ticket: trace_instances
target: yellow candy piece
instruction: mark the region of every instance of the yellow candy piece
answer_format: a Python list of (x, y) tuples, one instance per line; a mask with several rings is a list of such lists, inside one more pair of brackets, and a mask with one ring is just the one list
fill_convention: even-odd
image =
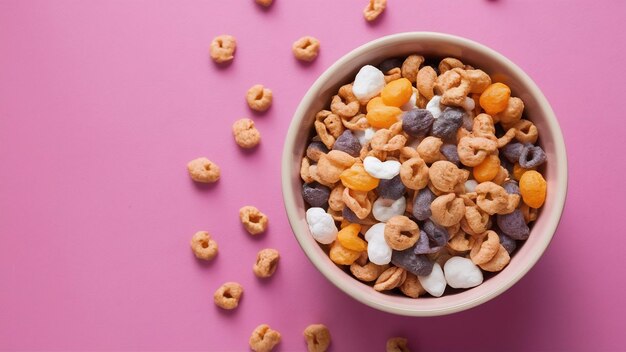
[(476, 181), (480, 183), (493, 180), (500, 171), (500, 159), (495, 155), (490, 155), (485, 158), (483, 162), (473, 168), (473, 175)]
[(547, 188), (547, 183), (541, 174), (534, 170), (528, 170), (522, 175), (519, 182), (520, 193), (525, 204), (532, 208), (540, 208), (545, 201)]
[(410, 99), (413, 92), (411, 83), (408, 79), (404, 78), (400, 78), (389, 83), (382, 89), (381, 96), (382, 100), (386, 105), (399, 107), (408, 102)]
[(385, 105), (381, 97), (380, 96), (372, 98), (367, 104), (366, 107), (366, 111), (368, 112), (373, 110), (379, 107), (385, 107)]
[(350, 250), (361, 252), (367, 250), (367, 242), (362, 239), (358, 237), (361, 227), (359, 224), (350, 224), (338, 231), (337, 241), (344, 247)]
[(366, 117), (368, 122), (372, 127), (377, 128), (388, 128), (399, 120), (399, 118), (403, 111), (397, 107), (389, 106), (378, 106), (367, 113)]
[(348, 249), (342, 246), (338, 241), (334, 241), (331, 245), (330, 249), (329, 254), (330, 259), (335, 263), (341, 265), (350, 265), (356, 261), (360, 257), (361, 252)]
[(355, 163), (350, 168), (343, 171), (339, 176), (344, 186), (353, 190), (358, 191), (362, 191), (366, 192), (375, 189), (379, 183), (379, 179), (376, 178), (369, 175), (365, 170), (362, 163)]
[(519, 163), (515, 163), (513, 169), (513, 178), (518, 181), (519, 181), (524, 173), (529, 170), (535, 170), (533, 169), (527, 169), (520, 166)]
[(487, 114), (492, 115), (492, 116), (503, 111), (507, 108), (509, 99), (511, 95), (511, 91), (509, 87), (502, 83), (494, 83), (485, 89), (481, 95), (479, 101), (481, 106)]

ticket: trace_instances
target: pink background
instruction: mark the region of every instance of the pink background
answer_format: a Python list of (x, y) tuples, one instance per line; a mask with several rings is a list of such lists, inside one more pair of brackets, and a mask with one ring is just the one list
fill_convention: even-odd
[[(268, 323), (283, 334), (280, 352), (305, 349), (301, 331), (310, 323), (324, 322), (332, 331), (334, 351), (383, 350), (386, 339), (394, 335), (408, 336), (413, 350), (626, 350), (624, 250), (626, 245), (623, 187), (624, 111), (626, 2), (618, 0), (596, 1), (563, 0), (441, 1), (392, 0), (380, 22), (369, 26), (360, 15), (366, 1), (278, 0), (267, 12), (247, 1), (14, 1), (0, 0), (0, 350), (247, 350), (249, 333), (260, 323)], [(421, 30), (438, 31), (469, 37), (498, 50), (526, 70), (545, 93), (559, 118), (568, 147), (570, 178), (568, 200), (561, 224), (548, 251), (531, 272), (509, 291), (483, 306), (448, 317), (410, 318), (381, 313), (350, 299), (322, 277), (304, 256), (290, 230), (283, 207), (280, 186), (280, 160), (284, 135), (296, 106), (310, 84), (335, 60), (360, 44), (391, 33)], [(242, 152), (232, 141), (230, 126), (235, 119), (252, 116), (263, 136), (262, 146), (252, 153)], [(222, 166), (222, 179), (214, 187), (192, 184), (185, 170), (186, 161), (205, 155)], [(226, 32), (237, 37), (238, 46), (235, 63), (221, 70), (209, 61), (208, 46), (213, 37)], [(220, 244), (218, 259), (207, 264), (196, 261), (187, 245), (192, 234), (199, 229), (209, 230)], [(252, 239), (240, 226), (237, 210), (252, 203), (268, 214), (271, 224), (266, 234)], [(240, 281), (246, 290), (238, 310), (223, 312), (212, 304), (212, 293), (222, 282)], [(260, 282), (250, 270), (257, 250), (276, 247), (283, 257), (273, 279)], [(274, 90), (275, 104), (265, 115), (252, 115), (243, 100), (246, 89), (259, 82)], [(322, 41), (321, 56), (311, 65), (301, 65), (291, 56), (291, 42), (309, 33)]]

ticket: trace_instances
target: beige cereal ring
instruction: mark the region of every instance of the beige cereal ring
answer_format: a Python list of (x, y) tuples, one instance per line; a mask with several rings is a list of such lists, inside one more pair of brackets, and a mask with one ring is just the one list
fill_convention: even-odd
[(406, 279), (399, 288), (403, 294), (409, 297), (413, 298), (417, 298), (422, 295), (426, 292), (420, 283), (416, 275), (415, 275), (407, 271)]
[(220, 176), (220, 167), (216, 164), (208, 159), (204, 157), (200, 157), (189, 162), (187, 165), (188, 172), (192, 180), (197, 182), (208, 183), (213, 183), (219, 180)]
[(310, 170), (311, 166), (310, 161), (307, 157), (303, 157), (302, 161), (301, 162), (300, 175), (302, 180), (306, 183), (310, 183), (314, 181), (314, 180), (311, 175)]
[(465, 70), (465, 74), (470, 83), (470, 93), (480, 94), (492, 83), (491, 79), (489, 75), (483, 71), (479, 69), (473, 69), (466, 67)]
[(410, 350), (407, 345), (409, 341), (405, 338), (399, 337), (394, 337), (389, 339), (388, 338), (386, 345), (386, 352), (410, 352)]
[(318, 161), (317, 168), (317, 173), (322, 181), (327, 184), (334, 184), (340, 180), (339, 176), (342, 172), (350, 167), (355, 163), (357, 159), (342, 151), (336, 150), (332, 150), (326, 154), (321, 155)]
[(429, 179), (429, 169), (425, 162), (419, 157), (414, 157), (407, 160), (401, 164), (400, 173), (401, 180), (404, 185), (409, 189), (418, 190), (422, 189), (427, 186)]
[(349, 119), (345, 118), (342, 118), (341, 121), (345, 128), (349, 129), (353, 131), (359, 130), (360, 131), (364, 130), (370, 127), (369, 122), (368, 122), (365, 114), (360, 113), (353, 117)]
[(418, 145), (416, 149), (419, 155), (427, 164), (431, 164), (437, 161), (442, 160), (446, 160), (445, 156), (441, 153), (440, 149), (443, 144), (443, 142), (440, 138), (432, 136), (428, 136), (421, 141)]
[[(453, 69), (439, 75), (435, 81), (434, 90), (435, 94), (441, 95), (445, 93), (448, 89), (459, 86), (461, 83), (461, 75), (457, 71)], [(468, 84), (468, 90), (469, 88), (469, 82)]]
[(385, 83), (388, 83), (392, 81), (396, 80), (402, 77), (402, 72), (400, 68), (396, 67), (393, 68), (385, 73), (384, 80), (385, 78)]
[(213, 60), (217, 63), (223, 63), (228, 62), (234, 59), (234, 55), (236, 48), (236, 40), (234, 36), (228, 35), (220, 35), (213, 39), (210, 45), (210, 55)]
[(416, 222), (403, 215), (397, 215), (390, 218), (386, 223), (384, 229), (384, 238), (388, 245), (393, 249), (399, 251), (407, 249), (413, 246), (418, 241), (420, 234), (419, 228)]
[(510, 256), (505, 248), (501, 245), (499, 245), (498, 251), (491, 260), (485, 263), (479, 265), (480, 268), (486, 271), (493, 272), (497, 272), (502, 270), (510, 261)]
[[(380, 275), (383, 272), (390, 266), (388, 265), (379, 265), (369, 262), (362, 264), (358, 262), (358, 260), (350, 265), (350, 272), (359, 280), (365, 282), (370, 282), (376, 280)], [(365, 255), (368, 254), (364, 251)]]
[(270, 277), (274, 274), (278, 265), (280, 257), (279, 252), (275, 249), (269, 248), (258, 251), (256, 261), (253, 267), (253, 271), (256, 276), (261, 278), (265, 278)]
[(464, 68), (465, 66), (461, 61), (455, 58), (451, 57), (447, 57), (443, 59), (439, 63), (438, 67), (440, 74), (442, 74), (446, 72), (455, 68)]
[(519, 98), (515, 97), (510, 97), (507, 106), (504, 111), (501, 112), (494, 116), (494, 120), (500, 121), (503, 126), (508, 125), (512, 125), (518, 122), (521, 118), (524, 109), (524, 105), (523, 101)]
[(417, 79), (417, 75), (419, 71), (421, 66), (425, 60), (423, 56), (419, 55), (409, 55), (404, 61), (402, 65), (401, 70), (402, 77), (407, 78), (411, 83), (415, 83)]
[(483, 182), (477, 185), (475, 191), (477, 195), (476, 203), (480, 209), (491, 215), (496, 214), (508, 214), (514, 211), (519, 203), (520, 199), (520, 196), (516, 194), (508, 194), (504, 188), (492, 182), (489, 181)]
[(371, 148), (376, 151), (387, 151), (385, 152), (400, 150), (407, 143), (407, 139), (404, 135), (400, 134), (394, 135), (392, 131), (388, 129), (379, 129), (374, 135), (370, 142)]
[(252, 206), (243, 206), (239, 211), (239, 216), (241, 221), (245, 228), (251, 235), (255, 235), (259, 234), (263, 232), (267, 229), (268, 223), (268, 217), (263, 213), (259, 211), (256, 207)]
[(460, 162), (466, 166), (473, 167), (479, 164), (490, 154), (497, 150), (497, 143), (494, 141), (486, 138), (465, 136), (461, 138), (458, 143), (457, 150)]
[(345, 188), (342, 197), (344, 203), (349, 209), (353, 211), (356, 216), (360, 219), (365, 219), (370, 214), (372, 207), (372, 203), (368, 196), (368, 192), (358, 191), (352, 190), (348, 188)]
[(295, 41), (292, 46), (292, 51), (296, 59), (303, 61), (309, 62), (314, 60), (318, 56), (320, 48), (320, 41), (312, 36), (304, 36)]
[(516, 140), (522, 143), (527, 143), (536, 144), (538, 137), (538, 130), (536, 126), (529, 120), (521, 119), (512, 126), (516, 131), (515, 136)]
[(269, 325), (265, 324), (261, 324), (255, 328), (249, 340), (249, 344), (251, 349), (256, 352), (268, 352), (272, 351), (275, 346), (280, 343), (281, 339), (281, 335), (278, 331), (271, 329)]
[(465, 214), (463, 219), (460, 220), (461, 228), (466, 232), (473, 235), (476, 234), (480, 234), (488, 230), (491, 224), (489, 214), (482, 211), (475, 205), (465, 206)]
[(242, 295), (243, 295), (243, 287), (239, 283), (233, 282), (226, 282), (215, 291), (214, 296), (214, 303), (219, 307), (223, 309), (230, 310), (235, 309), (238, 305)]
[(430, 66), (423, 66), (418, 72), (416, 78), (416, 87), (420, 95), (429, 100), (434, 96), (434, 89), (436, 82), (437, 78), (437, 74), (434, 69)]
[(464, 169), (460, 169), (454, 164), (445, 160), (437, 161), (432, 164), (429, 169), (429, 178), (435, 188), (442, 192), (454, 192), (456, 187), (459, 185), (463, 185), (467, 180), (469, 176), (469, 171)]
[(393, 266), (384, 271), (378, 278), (375, 283), (373, 287), (376, 291), (382, 291), (391, 290), (402, 285), (406, 278), (407, 274), (405, 269)]
[(474, 242), (474, 237), (462, 231), (456, 235), (448, 241), (448, 247), (455, 251), (459, 252), (463, 252), (471, 250)]
[(325, 325), (321, 324), (311, 324), (305, 329), (303, 333), (305, 340), (307, 344), (307, 348), (308, 352), (326, 352), (331, 342), (331, 336), (329, 330)]
[(338, 94), (333, 97), (331, 103), (331, 111), (335, 114), (342, 118), (350, 118), (358, 114), (360, 110), (360, 104), (357, 99), (354, 95), (352, 91), (352, 84), (348, 84), (343, 86), (339, 89)]
[(387, 0), (369, 0), (367, 5), (363, 11), (364, 18), (370, 22), (376, 20), (384, 11), (386, 7)]
[(207, 260), (211, 260), (217, 255), (218, 251), (218, 247), (217, 243), (210, 235), (207, 231), (199, 231), (194, 234), (191, 240), (190, 244), (193, 252), (195, 256), (199, 259)]
[(431, 203), (430, 207), (432, 214), (431, 219), (436, 223), (442, 226), (448, 227), (459, 223), (465, 214), (465, 206), (463, 201), (461, 198), (457, 198), (454, 193), (450, 193), (438, 197)]
[(273, 97), (272, 91), (260, 84), (256, 84), (250, 88), (247, 92), (246, 97), (246, 101), (250, 109), (261, 112), (265, 111), (270, 107), (272, 103)]
[(474, 243), (470, 252), (470, 258), (474, 263), (478, 265), (486, 263), (490, 261), (496, 254), (500, 245), (499, 237), (494, 231), (488, 230), (477, 238)]
[(271, 6), (271, 5), (273, 2), (273, 0), (255, 0), (256, 3), (262, 6), (267, 7)]
[(329, 207), (329, 208), (335, 211), (342, 211), (345, 206), (345, 204), (343, 200), (343, 193), (345, 188), (342, 184), (338, 184), (331, 190), (328, 201)]
[(235, 121), (232, 127), (234, 137), (236, 142), (240, 147), (248, 149), (256, 147), (259, 143), (261, 139), (260, 132), (256, 128), (253, 121), (247, 118), (245, 118)]

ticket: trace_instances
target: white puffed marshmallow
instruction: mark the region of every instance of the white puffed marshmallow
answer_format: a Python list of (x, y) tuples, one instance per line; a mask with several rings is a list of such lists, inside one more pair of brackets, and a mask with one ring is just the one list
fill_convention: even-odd
[(399, 174), (401, 165), (399, 161), (394, 160), (390, 160), (383, 162), (377, 158), (372, 156), (367, 156), (363, 161), (363, 165), (366, 172), (371, 176), (380, 179), (391, 179)]
[(353, 93), (358, 100), (368, 100), (379, 94), (385, 85), (385, 78), (383, 73), (375, 67), (371, 65), (366, 65), (361, 68), (357, 74), (352, 89)]
[(306, 212), (306, 218), (311, 234), (316, 241), (323, 244), (330, 244), (336, 239), (338, 230), (331, 215), (325, 212), (323, 208), (317, 207), (311, 207)]
[(470, 259), (457, 256), (454, 256), (447, 260), (444, 266), (444, 273), (447, 284), (454, 288), (471, 288), (480, 285), (483, 281), (483, 275), (481, 270)]
[(433, 116), (434, 120), (440, 117), (442, 113), (440, 102), (441, 102), (441, 96), (436, 95), (427, 103), (426, 110), (430, 111)]
[(412, 87), (413, 92), (408, 102), (401, 106), (400, 109), (404, 111), (408, 111), (411, 110), (416, 107), (418, 94), (418, 90), (414, 87)]
[(386, 222), (387, 221), (394, 216), (399, 215), (404, 215), (406, 208), (406, 197), (401, 197), (396, 200), (381, 198), (383, 197), (379, 197), (372, 205), (372, 213), (375, 219), (382, 222)]
[(353, 135), (358, 139), (359, 143), (363, 146), (367, 145), (370, 142), (374, 135), (376, 131), (376, 129), (370, 127), (363, 130), (359, 130), (353, 131)]
[(468, 193), (474, 192), (476, 187), (478, 184), (479, 183), (475, 180), (470, 180), (467, 180), (464, 185), (465, 189), (465, 192)]
[(423, 288), (430, 294), (435, 297), (439, 297), (443, 295), (446, 287), (446, 280), (443, 271), (441, 267), (438, 263), (435, 263), (432, 271), (430, 275), (424, 276), (418, 276), (418, 279)]
[(466, 97), (462, 107), (467, 111), (469, 112), (474, 110), (475, 106), (475, 100), (469, 97)]
[(367, 253), (368, 251), (368, 257), (371, 262), (378, 265), (384, 265), (390, 263), (392, 254), (392, 250), (386, 242), (384, 238), (384, 233), (385, 223), (377, 223), (370, 228), (365, 234), (365, 238), (368, 242)]

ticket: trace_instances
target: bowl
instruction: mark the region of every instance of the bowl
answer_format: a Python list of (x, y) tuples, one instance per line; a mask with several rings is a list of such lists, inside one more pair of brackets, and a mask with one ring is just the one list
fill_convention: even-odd
[[(567, 189), (567, 159), (563, 137), (555, 115), (544, 95), (530, 77), (506, 57), (483, 45), (467, 39), (446, 34), (427, 32), (411, 32), (387, 36), (367, 43), (346, 54), (326, 70), (315, 82), (302, 99), (294, 115), (286, 137), (282, 160), (282, 188), (285, 208), (294, 234), (304, 253), (319, 271), (338, 288), (355, 299), (378, 310), (401, 315), (414, 316), (433, 316), (454, 313), (474, 307), (490, 300), (504, 292), (517, 282), (534, 266), (548, 246), (557, 228), (564, 207)], [(466, 63), (483, 70), (511, 88), (513, 96), (521, 98), (525, 104), (525, 114), (538, 128), (540, 135), (539, 143), (547, 154), (548, 162), (542, 166), (548, 189), (546, 200), (528, 238), (512, 257), (507, 267), (478, 286), (473, 288), (439, 297), (421, 297), (417, 299), (378, 292), (354, 278), (334, 264), (310, 234), (305, 218), (306, 207), (301, 194), (300, 165), (312, 128), (316, 112), (327, 107), (331, 98), (340, 86), (352, 80), (360, 68), (367, 64), (377, 65), (386, 58), (411, 55), (415, 53), (428, 57), (455, 57)]]

